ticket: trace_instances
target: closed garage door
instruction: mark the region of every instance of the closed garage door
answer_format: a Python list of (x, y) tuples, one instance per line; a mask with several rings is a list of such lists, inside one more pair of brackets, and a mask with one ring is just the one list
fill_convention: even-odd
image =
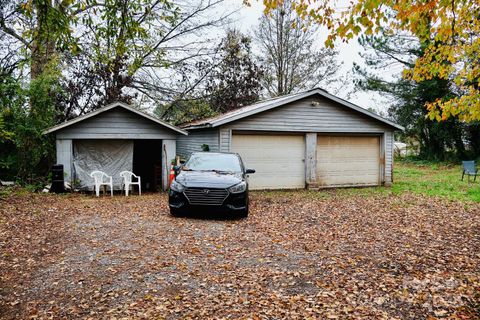
[(251, 189), (268, 189), (291, 188), (305, 188), (305, 183), (304, 158), (305, 152), (304, 135), (245, 135), (233, 134), (232, 141), (231, 151), (240, 154), (247, 168), (251, 168), (256, 170), (255, 174), (250, 175), (249, 180), (249, 185)]
[(317, 141), (317, 180), (321, 186), (344, 186), (367, 185), (378, 185), (380, 182), (380, 148), (379, 137), (323, 136), (319, 135)]

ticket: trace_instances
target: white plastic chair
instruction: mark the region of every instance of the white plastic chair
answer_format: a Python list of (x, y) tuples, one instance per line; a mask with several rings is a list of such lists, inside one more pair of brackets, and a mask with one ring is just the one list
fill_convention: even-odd
[[(112, 177), (101, 171), (95, 170), (97, 171), (93, 171), (90, 175), (94, 179), (96, 196), (99, 197), (100, 193), (100, 186), (104, 185), (105, 186), (110, 186), (111, 196), (113, 196), (113, 182)], [(104, 181), (104, 177), (106, 178)]]
[[(128, 196), (130, 188), (130, 186), (134, 185), (138, 185), (139, 195), (141, 195), (141, 177), (136, 175), (132, 172), (128, 171), (122, 171), (119, 175), (123, 178), (122, 189), (124, 188), (125, 191), (125, 195)], [(132, 177), (136, 177), (137, 181), (132, 181)]]

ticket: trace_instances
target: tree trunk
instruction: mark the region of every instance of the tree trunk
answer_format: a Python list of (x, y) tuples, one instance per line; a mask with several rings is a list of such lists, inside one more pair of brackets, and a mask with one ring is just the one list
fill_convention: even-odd
[(51, 13), (52, 15), (53, 7), (53, 3), (46, 1), (35, 1), (35, 7), (37, 15), (37, 19), (35, 28), (33, 32), (33, 38), (31, 51), (31, 80), (34, 80), (44, 71), (45, 67), (52, 58), (55, 50), (55, 41), (54, 32), (48, 24), (48, 18)]

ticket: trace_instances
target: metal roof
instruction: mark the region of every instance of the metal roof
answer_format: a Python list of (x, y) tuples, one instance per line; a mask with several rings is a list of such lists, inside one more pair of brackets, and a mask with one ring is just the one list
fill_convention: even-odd
[(172, 125), (148, 114), (132, 107), (124, 103), (120, 102), (115, 102), (96, 110), (77, 117), (73, 119), (52, 127), (44, 131), (43, 134), (48, 134), (62, 129), (82, 121), (95, 116), (106, 111), (119, 107), (123, 108), (129, 111), (137, 114), (143, 117), (184, 135), (188, 135), (188, 132)]
[(335, 96), (320, 88), (316, 88), (307, 91), (278, 97), (266, 100), (250, 105), (238, 109), (213, 117), (186, 123), (180, 126), (184, 129), (189, 130), (207, 128), (213, 128), (259, 113), (305, 98), (316, 95), (319, 95), (372, 118), (400, 130), (404, 130), (404, 127), (397, 124), (363, 108), (340, 98)]

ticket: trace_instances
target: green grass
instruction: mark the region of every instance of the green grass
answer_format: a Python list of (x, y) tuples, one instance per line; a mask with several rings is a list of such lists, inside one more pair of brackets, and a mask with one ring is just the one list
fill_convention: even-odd
[(438, 164), (425, 164), (419, 165), (411, 163), (405, 163), (399, 162), (395, 164), (394, 173), (394, 183), (390, 191), (396, 194), (406, 192), (410, 192), (432, 196), (438, 196), (453, 200), (469, 201), (480, 202), (480, 180), (474, 183), (467, 184), (467, 177), (461, 182), (462, 167), (458, 165)]
[(351, 188), (338, 191), (339, 194), (348, 195), (392, 194), (400, 194), (408, 192), (430, 196), (436, 196), (452, 200), (457, 200), (467, 202), (480, 202), (480, 176), (478, 182), (467, 184), (467, 178), (461, 181), (462, 168), (460, 165), (444, 163), (413, 162), (409, 161), (408, 162), (396, 161), (394, 168), (393, 184), (391, 188), (375, 187), (377, 188)]
[[(359, 196), (384, 195), (409, 193), (421, 194), (427, 196), (436, 196), (452, 200), (456, 200), (466, 202), (480, 202), (480, 176), (476, 182), (468, 184), (466, 178), (461, 182), (461, 177), (462, 169), (460, 165), (445, 163), (435, 163), (424, 161), (419, 162), (407, 161), (396, 161), (394, 168), (394, 182), (391, 188), (379, 187), (355, 188), (341, 188), (328, 190), (312, 191), (300, 191), (304, 197), (315, 199), (327, 198), (333, 196)], [(287, 199), (295, 194), (294, 192), (278, 190), (279, 191), (257, 191), (256, 193), (264, 195), (268, 197), (279, 197)]]

